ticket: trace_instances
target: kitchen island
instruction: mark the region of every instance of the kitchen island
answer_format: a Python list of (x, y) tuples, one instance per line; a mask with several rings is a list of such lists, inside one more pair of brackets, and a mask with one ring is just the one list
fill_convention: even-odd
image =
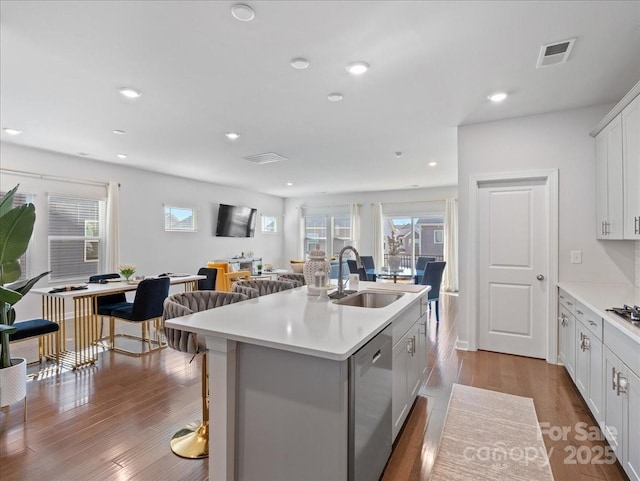
[[(168, 327), (190, 331), (206, 337), (210, 378), (210, 441), (209, 480), (285, 480), (292, 479), (346, 481), (348, 477), (349, 375), (349, 358), (391, 324), (394, 342), (425, 316), (428, 286), (379, 284), (361, 281), (361, 290), (401, 291), (402, 297), (383, 308), (368, 308), (344, 305), (307, 295), (306, 286), (165, 321)], [(415, 334), (411, 340), (415, 348)], [(394, 370), (394, 398), (396, 385)]]

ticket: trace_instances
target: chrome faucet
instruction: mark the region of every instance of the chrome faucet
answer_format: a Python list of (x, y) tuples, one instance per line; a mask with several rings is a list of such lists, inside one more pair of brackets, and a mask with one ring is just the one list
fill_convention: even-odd
[(344, 289), (343, 272), (343, 255), (345, 251), (350, 250), (355, 254), (356, 258), (356, 264), (358, 269), (362, 268), (362, 263), (358, 251), (352, 246), (345, 246), (339, 253), (338, 263), (339, 261), (338, 270), (338, 289), (328, 297), (335, 299), (338, 299), (346, 296), (349, 292), (345, 293)]

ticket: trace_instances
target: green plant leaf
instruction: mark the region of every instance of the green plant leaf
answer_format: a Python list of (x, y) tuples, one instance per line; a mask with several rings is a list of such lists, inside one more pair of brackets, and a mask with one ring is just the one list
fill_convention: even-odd
[(10, 289), (19, 293), (23, 296), (27, 294), (36, 283), (41, 279), (50, 273), (51, 271), (46, 272), (42, 273), (37, 276), (30, 279), (18, 281), (11, 284), (4, 286), (8, 289)]
[(13, 189), (6, 193), (4, 197), (0, 201), (0, 217), (4, 216), (8, 212), (12, 209), (12, 207), (14, 196), (19, 186), (18, 183)]
[[(35, 214), (35, 206), (32, 204), (24, 204), (9, 211), (0, 218), (0, 262), (4, 271), (5, 267), (17, 260), (26, 252), (33, 230), (36, 217)], [(4, 284), (11, 281), (3, 279), (0, 283)]]
[(6, 284), (14, 281), (20, 278), (21, 274), (21, 268), (18, 260), (8, 262), (5, 264), (0, 264), (0, 285)]
[(11, 306), (16, 304), (23, 296), (20, 293), (0, 285), (0, 303), (5, 303)]

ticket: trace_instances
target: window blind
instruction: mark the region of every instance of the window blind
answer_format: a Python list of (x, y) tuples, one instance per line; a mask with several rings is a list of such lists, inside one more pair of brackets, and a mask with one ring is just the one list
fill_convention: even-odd
[(105, 203), (101, 200), (50, 194), (48, 198), (48, 228), (50, 277), (51, 281), (87, 280), (89, 276), (101, 272), (104, 255), (104, 235), (105, 231), (104, 216)]

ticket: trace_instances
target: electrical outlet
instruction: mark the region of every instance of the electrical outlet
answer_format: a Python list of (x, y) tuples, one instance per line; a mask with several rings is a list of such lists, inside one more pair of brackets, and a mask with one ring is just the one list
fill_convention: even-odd
[(581, 250), (573, 250), (575, 251), (571, 251), (571, 263), (574, 264), (581, 264), (582, 262), (582, 254)]

